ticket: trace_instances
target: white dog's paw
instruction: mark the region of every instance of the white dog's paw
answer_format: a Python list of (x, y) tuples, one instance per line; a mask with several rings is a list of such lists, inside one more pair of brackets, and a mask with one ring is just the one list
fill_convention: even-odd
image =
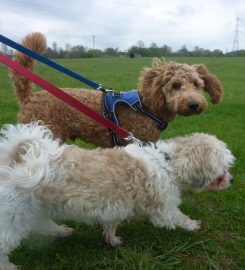
[(201, 227), (201, 222), (196, 220), (195, 220), (188, 219), (184, 221), (181, 225), (182, 228), (188, 231), (198, 231)]
[(125, 242), (124, 241), (121, 237), (115, 236), (114, 237), (110, 237), (106, 238), (106, 242), (112, 246), (112, 247), (116, 247), (121, 245)]
[(74, 229), (66, 226), (64, 225), (60, 225), (62, 226), (58, 226), (58, 227), (53, 234), (54, 236), (65, 237), (70, 236), (74, 231)]

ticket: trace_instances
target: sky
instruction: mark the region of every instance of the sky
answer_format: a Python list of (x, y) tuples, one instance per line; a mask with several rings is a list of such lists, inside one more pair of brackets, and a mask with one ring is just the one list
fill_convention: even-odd
[(50, 0), (0, 0), (0, 33), (8, 38), (18, 41), (30, 32), (38, 31), (46, 34), (48, 46), (52, 47), (53, 42), (57, 43), (58, 47), (64, 47), (67, 43), (72, 46), (79, 45), (102, 50), (106, 48), (117, 48), (123, 52), (141, 40), (147, 48), (154, 42), (158, 46), (169, 45), (175, 52), (185, 45), (188, 50), (193, 50), (196, 46), (210, 50), (219, 49), (225, 52), (232, 51), (237, 21), (239, 17), (238, 37), (239, 41), (239, 49), (245, 49), (245, 0), (147, 0), (70, 0), (66, 1)]

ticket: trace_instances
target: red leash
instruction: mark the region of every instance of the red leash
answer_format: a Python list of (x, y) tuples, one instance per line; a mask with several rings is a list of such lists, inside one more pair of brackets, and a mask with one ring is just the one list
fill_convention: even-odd
[(49, 92), (59, 99), (63, 101), (74, 108), (96, 121), (102, 125), (108, 128), (119, 135), (119, 136), (128, 141), (133, 140), (137, 140), (132, 134), (123, 128), (119, 127), (96, 112), (68, 94), (50, 83), (24, 67), (16, 62), (13, 61), (4, 55), (0, 53), (0, 61), (23, 76), (27, 78), (33, 82)]

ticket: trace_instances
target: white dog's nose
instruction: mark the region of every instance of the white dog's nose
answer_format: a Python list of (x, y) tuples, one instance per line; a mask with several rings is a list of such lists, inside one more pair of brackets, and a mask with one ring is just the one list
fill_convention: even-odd
[(231, 175), (230, 181), (231, 185), (234, 181), (234, 179)]

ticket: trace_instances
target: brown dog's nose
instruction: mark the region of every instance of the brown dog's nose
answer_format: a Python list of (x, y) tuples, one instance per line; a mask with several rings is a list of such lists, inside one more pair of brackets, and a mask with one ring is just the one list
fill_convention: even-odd
[(195, 101), (192, 101), (188, 103), (188, 106), (191, 111), (196, 111), (198, 109), (199, 105), (199, 103)]

